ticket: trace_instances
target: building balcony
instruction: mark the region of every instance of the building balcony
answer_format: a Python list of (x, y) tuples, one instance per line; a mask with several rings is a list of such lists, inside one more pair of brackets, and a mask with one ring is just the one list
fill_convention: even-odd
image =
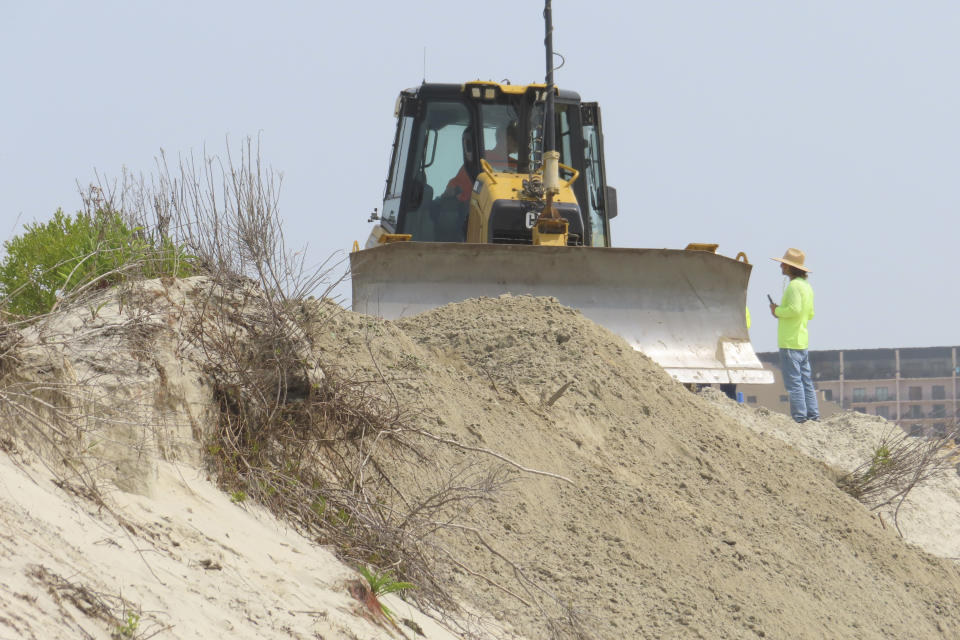
[[(898, 402), (895, 396), (889, 396), (885, 397), (870, 395), (854, 398), (850, 396), (844, 398), (844, 404), (849, 404), (890, 403), (894, 403)], [(930, 397), (918, 399), (911, 399), (901, 396), (899, 401), (901, 405), (906, 404), (910, 405), (917, 404), (923, 404), (940, 403), (952, 405), (958, 400), (953, 397), (937, 398)]]
[(885, 402), (883, 403), (892, 402), (896, 402), (896, 397), (881, 397), (869, 395), (854, 398), (852, 397), (847, 399), (847, 402), (854, 403), (866, 403)]

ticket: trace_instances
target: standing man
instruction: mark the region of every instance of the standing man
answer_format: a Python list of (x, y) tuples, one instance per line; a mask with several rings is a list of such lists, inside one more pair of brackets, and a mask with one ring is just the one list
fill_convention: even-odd
[(790, 278), (779, 306), (771, 300), (770, 305), (771, 314), (778, 319), (778, 343), (784, 386), (789, 395), (791, 415), (798, 424), (809, 420), (820, 420), (818, 405), (812, 379), (808, 351), (808, 335), (807, 324), (814, 316), (814, 296), (812, 288), (807, 281), (809, 270), (804, 264), (805, 252), (790, 247), (781, 258), (771, 258), (781, 264), (781, 272)]

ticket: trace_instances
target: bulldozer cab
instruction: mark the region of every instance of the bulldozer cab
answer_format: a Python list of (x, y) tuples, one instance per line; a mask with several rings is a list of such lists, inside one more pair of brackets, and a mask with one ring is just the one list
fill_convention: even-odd
[[(528, 245), (531, 241), (532, 207), (521, 188), (512, 189), (509, 198), (503, 195), (504, 185), (519, 183), (519, 177), (536, 180), (542, 166), (545, 85), (513, 85), (482, 82), (463, 84), (426, 84), (401, 92), (396, 106), (397, 126), (380, 223), (388, 234), (409, 234), (414, 242), (460, 242), (471, 241)], [(581, 103), (579, 95), (571, 91), (557, 91), (555, 99), (555, 139), (567, 180), (579, 173), (582, 178), (571, 182), (572, 195), (563, 212), (574, 230), (569, 244), (591, 246), (610, 246), (609, 220), (616, 215), (615, 189), (606, 185), (600, 112), (596, 103)], [(483, 235), (473, 232), (468, 239), (468, 217), (484, 216)], [(494, 196), (482, 193), (497, 181), (500, 175), (500, 188)], [(491, 217), (498, 222), (486, 224)]]

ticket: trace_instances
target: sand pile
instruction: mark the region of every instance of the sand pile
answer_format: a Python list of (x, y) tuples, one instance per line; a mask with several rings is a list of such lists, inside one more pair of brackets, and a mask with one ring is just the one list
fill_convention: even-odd
[[(960, 638), (960, 574), (954, 564), (911, 545), (834, 485), (831, 468), (857, 463), (861, 440), (874, 432), (872, 426), (840, 418), (818, 425), (822, 432), (791, 430), (783, 417), (745, 409), (715, 397), (692, 394), (609, 332), (549, 298), (507, 297), (466, 301), (393, 323), (354, 314), (320, 302), (312, 312), (315, 355), (326, 367), (370, 381), (370, 389), (400, 406), (412, 425), (460, 446), (440, 445), (415, 468), (392, 468), (398, 490), (413, 496), (446, 471), (503, 464), (513, 483), (458, 518), (459, 530), (441, 532), (433, 543), (457, 561), (442, 561), (453, 595), (489, 618), (488, 633), (494, 637), (685, 638)], [(170, 637), (214, 637), (228, 630), (237, 637), (384, 637), (401, 632), (375, 628), (352, 609), (341, 582), (349, 572), (306, 541), (295, 540), (254, 508), (242, 508), (212, 489), (185, 452), (178, 471), (170, 473), (162, 437), (156, 447), (140, 447), (154, 481), (128, 486), (112, 498), (134, 529), (108, 528), (107, 517), (88, 507), (67, 526), (47, 516), (56, 507), (31, 496), (22, 481), (3, 474), (3, 515), (16, 533), (0, 539), (6, 589), (0, 590), (0, 639), (19, 629), (12, 637), (76, 637), (76, 626), (57, 626), (53, 595), (30, 571), (49, 557), (57, 572), (103, 593), (117, 593), (116, 564), (137, 565), (137, 552), (164, 564), (156, 581), (142, 572), (123, 573), (122, 593), (155, 613), (154, 626), (175, 625)], [(195, 431), (201, 429), (210, 384), (185, 364), (139, 380)], [(174, 352), (188, 288), (182, 294), (157, 297), (163, 325), (149, 341), (160, 364), (200, 357), (199, 353)], [(65, 531), (94, 521), (105, 533), (70, 539)], [(909, 528), (935, 526), (921, 500)], [(80, 365), (56, 363), (51, 354), (48, 376), (66, 376)], [(251, 517), (222, 521), (197, 517), (200, 510)], [(210, 580), (203, 559), (221, 564), (223, 579)], [(424, 627), (427, 638), (442, 638), (440, 627)], [(43, 542), (18, 546), (14, 540), (26, 536)], [(130, 319), (118, 311), (113, 331)], [(190, 430), (176, 429), (181, 446)], [(125, 555), (102, 555), (116, 545)], [(46, 518), (49, 526), (28, 524)]]
[[(953, 564), (913, 549), (851, 498), (834, 487), (831, 470), (777, 439), (747, 429), (714, 401), (691, 394), (609, 332), (549, 299), (509, 297), (466, 301), (391, 324), (344, 314), (341, 329), (356, 336), (355, 348), (327, 345), (353, 366), (387, 371), (404, 403), (419, 404), (422, 425), (474, 447), (504, 452), (520, 464), (571, 478), (573, 484), (525, 475), (514, 490), (471, 516), (473, 525), (486, 531), (485, 542), (521, 565), (525, 574), (577, 610), (590, 637), (743, 637), (752, 635), (783, 638), (952, 637), (958, 633), (956, 597), (960, 576)], [(459, 592), (511, 622), (529, 637), (548, 637), (538, 612), (481, 580), (461, 574)], [(526, 598), (511, 566), (497, 561), (473, 538), (446, 540), (470, 566), (479, 566), (499, 584)], [(857, 457), (846, 440), (839, 455)]]
[[(854, 412), (844, 412), (821, 422), (798, 425), (787, 416), (761, 408), (755, 410), (731, 401), (722, 394), (708, 388), (703, 395), (711, 400), (719, 410), (746, 427), (763, 434), (767, 434), (793, 446), (803, 453), (828, 464), (843, 472), (849, 472), (871, 456), (875, 446), (894, 425), (882, 418)], [(934, 481), (913, 489), (896, 514), (896, 523), (906, 540), (935, 555), (955, 560), (960, 559), (960, 464), (954, 473), (945, 473)], [(879, 513), (886, 523), (892, 523), (894, 519), (894, 506), (879, 509)]]

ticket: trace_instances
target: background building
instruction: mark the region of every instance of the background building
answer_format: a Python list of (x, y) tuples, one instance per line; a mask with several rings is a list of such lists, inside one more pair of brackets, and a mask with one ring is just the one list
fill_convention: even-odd
[[(852, 410), (883, 417), (898, 424), (911, 435), (943, 435), (954, 428), (960, 416), (960, 404), (958, 400), (958, 347), (941, 347), (814, 351), (809, 352), (822, 417), (826, 417), (840, 410)], [(789, 415), (789, 402), (780, 376), (778, 352), (762, 352), (757, 355), (764, 366), (774, 372), (776, 382), (772, 385), (742, 385), (737, 389), (743, 392), (745, 402), (753, 406), (763, 406)]]

